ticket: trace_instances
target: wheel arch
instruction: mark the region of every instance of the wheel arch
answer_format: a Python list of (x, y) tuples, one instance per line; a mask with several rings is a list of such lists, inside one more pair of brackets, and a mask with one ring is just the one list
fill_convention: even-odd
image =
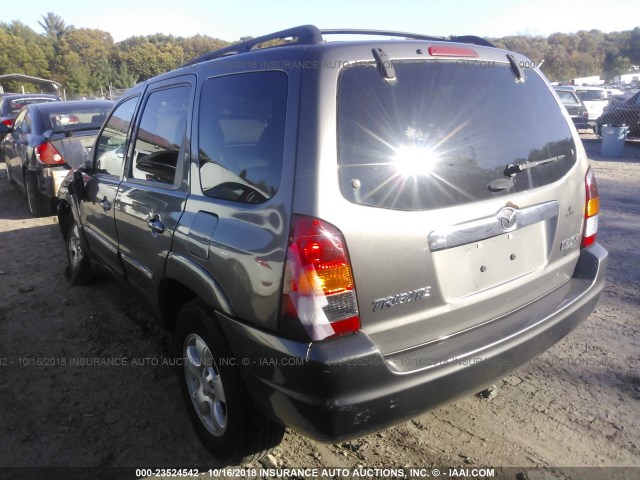
[(197, 298), (214, 309), (233, 317), (235, 314), (227, 297), (218, 283), (204, 268), (187, 258), (175, 253), (169, 253), (165, 268), (165, 274), (158, 287), (158, 303), (160, 317), (167, 328), (172, 330), (181, 307), (186, 303)]

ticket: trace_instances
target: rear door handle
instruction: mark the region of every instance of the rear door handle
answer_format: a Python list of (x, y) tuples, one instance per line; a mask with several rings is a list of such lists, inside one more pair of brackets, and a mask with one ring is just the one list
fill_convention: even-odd
[(154, 235), (155, 234), (162, 234), (165, 230), (165, 225), (160, 221), (159, 217), (156, 213), (153, 217), (149, 217), (147, 220), (147, 225)]
[(99, 202), (105, 212), (109, 211), (112, 207), (112, 204), (108, 201), (106, 197), (104, 197), (102, 201)]

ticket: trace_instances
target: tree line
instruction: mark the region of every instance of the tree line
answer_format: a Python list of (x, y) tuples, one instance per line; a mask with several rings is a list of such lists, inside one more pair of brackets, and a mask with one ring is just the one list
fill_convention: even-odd
[[(187, 38), (161, 34), (131, 37), (115, 43), (110, 33), (98, 29), (78, 28), (66, 24), (60, 16), (49, 11), (39, 22), (43, 32), (39, 33), (19, 21), (0, 23), (0, 74), (17, 73), (51, 79), (62, 84), (69, 96), (102, 96), (110, 86), (120, 89), (131, 87), (136, 83), (173, 69), (202, 54), (229, 45), (227, 41), (204, 35), (198, 35)], [(560, 81), (583, 76), (599, 75), (607, 79), (628, 71), (640, 63), (640, 26), (629, 31), (605, 33), (598, 30), (582, 31), (573, 34), (555, 33), (548, 37), (519, 35), (490, 39), (496, 46), (523, 53), (537, 64), (545, 60), (541, 68), (551, 81)], [(6, 82), (3, 86), (6, 91), (16, 91), (20, 86)]]
[[(68, 96), (103, 96), (110, 86), (119, 89), (128, 88), (139, 82), (175, 68), (198, 55), (229, 45), (227, 41), (202, 35), (185, 38), (159, 34), (147, 36), (134, 36), (115, 43), (110, 33), (98, 29), (80, 28), (67, 25), (59, 15), (49, 12), (39, 21), (44, 33), (39, 33), (21, 22), (0, 23), (0, 74), (17, 73), (51, 79), (63, 85)], [(18, 83), (4, 82), (4, 91), (16, 91), (19, 87)]]
[(598, 75), (605, 80), (612, 81), (615, 76), (630, 72), (636, 67), (640, 65), (640, 26), (632, 30), (617, 32), (605, 33), (598, 30), (580, 31), (573, 33), (555, 33), (547, 37), (537, 36), (511, 36), (495, 39), (488, 39), (496, 46), (524, 54), (538, 65), (544, 60), (540, 68), (551, 81), (566, 81), (574, 78)]

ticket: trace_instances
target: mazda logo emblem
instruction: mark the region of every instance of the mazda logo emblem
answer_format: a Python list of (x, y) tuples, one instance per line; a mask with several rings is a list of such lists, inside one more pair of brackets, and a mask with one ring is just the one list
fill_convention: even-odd
[(517, 226), (517, 210), (510, 207), (506, 207), (498, 212), (497, 217), (500, 223), (501, 227), (505, 232), (514, 230)]

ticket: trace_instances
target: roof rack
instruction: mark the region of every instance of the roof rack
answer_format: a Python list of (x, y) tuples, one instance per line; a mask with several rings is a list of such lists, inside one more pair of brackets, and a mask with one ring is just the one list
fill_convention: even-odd
[(321, 43), (323, 40), (322, 34), (318, 28), (312, 25), (303, 25), (255, 38), (204, 54), (182, 65), (183, 67), (226, 56), (231, 55), (249, 52), (255, 49), (259, 45), (269, 41), (293, 39), (285, 44), (288, 45)]
[(463, 36), (452, 36), (448, 38), (448, 41), (460, 43), (466, 43), (489, 47), (496, 48), (494, 44), (480, 37), (472, 35), (465, 35)]
[(446, 41), (448, 38), (437, 36), (432, 36), (403, 32), (380, 30), (358, 29), (324, 29), (320, 30), (321, 34), (326, 35), (363, 35), (400, 37), (421, 40), (442, 41)]
[(480, 37), (471, 35), (446, 37), (440, 36), (430, 36), (405, 32), (381, 30), (355, 29), (323, 29), (319, 32), (324, 35), (340, 35), (344, 34), (357, 35), (388, 36), (405, 38), (410, 39), (437, 41), (445, 41), (474, 44), (482, 46), (495, 47), (495, 45)]
[(470, 35), (446, 37), (432, 36), (403, 32), (380, 30), (356, 29), (327, 29), (321, 30), (313, 25), (303, 25), (255, 38), (204, 54), (182, 65), (184, 67), (227, 56), (249, 52), (256, 49), (260, 45), (267, 42), (277, 40), (286, 40), (285, 45), (306, 45), (325, 42), (323, 35), (365, 35), (395, 37), (400, 37), (409, 39), (433, 41), (445, 41), (474, 44), (491, 47), (496, 47), (483, 38)]

